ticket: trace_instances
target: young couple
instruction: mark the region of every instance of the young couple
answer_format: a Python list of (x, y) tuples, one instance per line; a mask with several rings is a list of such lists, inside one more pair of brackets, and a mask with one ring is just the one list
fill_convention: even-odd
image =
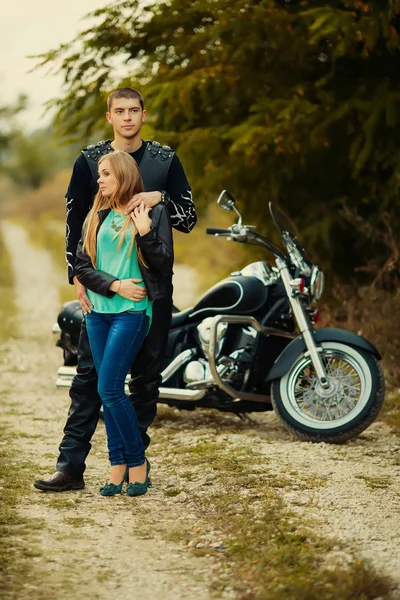
[[(84, 488), (85, 461), (91, 447), (90, 441), (97, 424), (101, 402), (103, 406), (111, 468), (109, 480), (101, 489), (101, 495), (120, 494), (124, 480), (128, 479), (127, 494), (134, 496), (146, 493), (149, 482), (150, 464), (144, 455), (150, 441), (147, 431), (155, 416), (163, 353), (166, 345), (172, 309), (172, 281), (173, 247), (171, 226), (188, 234), (197, 221), (190, 187), (179, 159), (170, 148), (142, 140), (140, 134), (142, 123), (146, 115), (141, 94), (132, 88), (119, 88), (108, 97), (106, 118), (114, 130), (114, 141), (101, 142), (84, 150), (75, 163), (67, 194), (67, 258), (69, 281), (73, 283), (84, 315), (78, 350), (78, 368), (70, 390), (71, 404), (59, 451), (55, 474), (49, 479), (35, 481), (34, 486), (43, 491), (61, 491)], [(130, 397), (125, 394), (125, 378), (131, 368)]]

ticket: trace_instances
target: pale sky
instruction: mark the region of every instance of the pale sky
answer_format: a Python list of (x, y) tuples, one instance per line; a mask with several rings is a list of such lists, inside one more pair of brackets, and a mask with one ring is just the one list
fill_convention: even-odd
[(29, 108), (19, 117), (19, 122), (30, 130), (47, 125), (51, 115), (42, 116), (44, 102), (59, 95), (61, 88), (61, 78), (45, 74), (45, 69), (32, 73), (28, 73), (34, 64), (33, 60), (28, 59), (27, 55), (38, 54), (56, 48), (59, 44), (67, 42), (74, 38), (78, 32), (88, 27), (91, 21), (82, 19), (87, 13), (110, 4), (109, 0), (9, 0), (2, 2), (0, 14), (0, 104), (9, 104), (21, 93), (26, 93), (29, 97)]

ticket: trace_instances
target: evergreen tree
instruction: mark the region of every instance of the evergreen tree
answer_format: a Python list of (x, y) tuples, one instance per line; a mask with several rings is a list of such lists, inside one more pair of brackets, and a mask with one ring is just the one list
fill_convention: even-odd
[(140, 87), (148, 101), (156, 137), (179, 148), (197, 196), (207, 202), (226, 186), (239, 198), (246, 219), (266, 228), (269, 200), (277, 201), (299, 225), (302, 240), (313, 254), (344, 277), (353, 277), (355, 270), (370, 272), (380, 284), (388, 268), (398, 273), (398, 244), (395, 233), (399, 228), (398, 196), (400, 177), (400, 87), (399, 83), (400, 49), (400, 0), (334, 0), (327, 4), (313, 0), (192, 0), (169, 0), (142, 8), (137, 0), (117, 1), (93, 13), (99, 23), (81, 34), (76, 40), (42, 56), (41, 63), (65, 74), (65, 96), (57, 102), (59, 109), (57, 122), (64, 132), (85, 136), (101, 125), (106, 94), (119, 84)]
[(15, 122), (14, 120), (15, 116), (25, 108), (27, 99), (26, 96), (21, 94), (13, 104), (0, 106), (0, 170), (3, 170), (4, 166), (4, 162), (7, 158), (9, 147), (16, 134)]

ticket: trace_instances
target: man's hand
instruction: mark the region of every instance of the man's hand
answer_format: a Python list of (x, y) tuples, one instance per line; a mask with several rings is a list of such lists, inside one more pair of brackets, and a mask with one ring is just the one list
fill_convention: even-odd
[(141, 279), (126, 279), (121, 281), (119, 287), (118, 294), (123, 297), (127, 299), (132, 301), (139, 302), (147, 296), (147, 292), (145, 288), (136, 284), (143, 283)]
[(161, 202), (161, 191), (153, 191), (151, 192), (141, 192), (133, 197), (128, 203), (126, 207), (126, 214), (129, 214), (133, 210), (139, 206), (143, 202), (145, 207), (152, 208)]
[(86, 315), (91, 312), (93, 306), (88, 297), (86, 293), (86, 289), (79, 281), (75, 275), (73, 281), (75, 287), (76, 293), (77, 298), (80, 304), (83, 314)]

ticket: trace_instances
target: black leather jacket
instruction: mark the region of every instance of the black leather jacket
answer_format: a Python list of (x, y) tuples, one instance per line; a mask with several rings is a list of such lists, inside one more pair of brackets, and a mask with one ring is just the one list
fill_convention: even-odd
[[(152, 228), (148, 233), (142, 236), (137, 234), (135, 239), (137, 247), (141, 249), (145, 260), (149, 268), (138, 262), (149, 300), (158, 300), (171, 294), (171, 286), (173, 270), (173, 242), (170, 216), (164, 205), (158, 204), (151, 210)], [(109, 291), (109, 286), (118, 278), (94, 267), (90, 258), (83, 249), (83, 236), (78, 245), (76, 256), (75, 273), (79, 281), (87, 288), (95, 293), (109, 297), (114, 297), (114, 292)], [(98, 212), (100, 221), (98, 231), (111, 209), (105, 209)]]

